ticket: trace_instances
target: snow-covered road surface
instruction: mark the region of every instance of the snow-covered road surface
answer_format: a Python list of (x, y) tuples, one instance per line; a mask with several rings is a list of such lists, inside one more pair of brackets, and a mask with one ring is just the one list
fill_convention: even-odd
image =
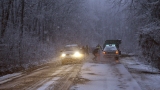
[[(29, 72), (20, 74), (21, 76), (12, 79), (5, 82), (0, 81), (0, 90), (141, 90), (140, 86), (138, 84), (124, 66), (123, 64), (117, 63), (114, 61), (110, 60), (110, 62), (109, 62), (103, 58), (103, 61), (93, 62), (91, 58), (89, 56), (83, 64), (80, 64), (64, 65), (56, 67), (52, 67), (52, 65), (46, 66), (36, 70)], [(7, 81), (7, 78), (3, 79), (3, 77), (0, 78)], [(15, 75), (14, 73), (14, 77), (16, 77)], [(8, 79), (11, 78), (10, 76)]]
[(49, 67), (38, 70), (35, 70), (30, 73), (27, 74), (20, 77), (4, 83), (0, 84), (0, 90), (68, 90), (72, 84), (72, 82), (77, 75), (81, 68), (82, 64), (78, 64), (76, 65), (68, 65), (60, 66), (55, 68)]

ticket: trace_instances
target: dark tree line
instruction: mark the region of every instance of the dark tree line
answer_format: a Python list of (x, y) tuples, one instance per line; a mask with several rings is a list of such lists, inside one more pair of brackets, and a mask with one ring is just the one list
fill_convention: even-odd
[(132, 10), (132, 14), (134, 15), (129, 15), (135, 20), (132, 22), (136, 23), (137, 35), (138, 40), (139, 44), (140, 47), (139, 47), (141, 51), (139, 52), (141, 53), (140, 56), (142, 55), (144, 57), (144, 61), (148, 62), (150, 64), (155, 67), (158, 67), (160, 70), (160, 51), (159, 53), (160, 47), (160, 27), (159, 29), (160, 23), (160, 0), (131, 0), (130, 9)]
[(139, 44), (142, 49), (142, 53), (144, 56), (146, 60), (147, 61), (152, 65), (159, 68), (160, 70), (160, 51), (159, 53), (160, 47), (160, 27), (159, 29), (160, 23), (160, 1), (158, 0), (148, 0), (145, 4), (144, 2), (144, 7), (145, 7), (147, 8), (143, 10), (146, 12), (148, 12), (149, 16), (145, 18), (149, 20), (148, 21), (144, 27), (142, 27), (139, 33)]
[[(60, 40), (66, 37), (65, 34), (66, 25), (72, 23), (72, 19), (77, 12), (79, 12), (80, 7), (83, 2), (78, 0), (0, 0), (0, 47), (0, 54), (1, 58), (0, 56), (1, 63), (0, 61), (1, 72), (4, 72), (9, 70), (12, 71), (21, 68), (21, 69), (26, 68), (28, 68), (35, 65), (38, 65), (52, 59), (55, 55), (58, 45), (55, 43), (65, 42)], [(70, 26), (67, 27), (71, 27), (71, 24)]]

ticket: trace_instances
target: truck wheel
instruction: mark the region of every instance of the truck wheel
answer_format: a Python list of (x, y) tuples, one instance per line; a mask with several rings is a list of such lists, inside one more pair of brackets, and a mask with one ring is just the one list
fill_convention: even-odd
[(119, 58), (120, 57), (115, 57), (115, 60), (118, 60)]

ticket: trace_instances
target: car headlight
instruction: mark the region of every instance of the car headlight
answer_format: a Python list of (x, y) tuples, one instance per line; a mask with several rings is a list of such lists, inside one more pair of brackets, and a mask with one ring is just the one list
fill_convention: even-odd
[(63, 53), (61, 56), (61, 57), (65, 57), (67, 55)]
[(77, 52), (75, 52), (74, 55), (76, 57), (81, 57), (82, 56), (81, 53)]

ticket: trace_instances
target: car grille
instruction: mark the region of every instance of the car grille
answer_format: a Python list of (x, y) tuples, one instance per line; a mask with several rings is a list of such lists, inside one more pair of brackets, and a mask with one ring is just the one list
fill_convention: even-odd
[(115, 54), (115, 52), (107, 52), (107, 54)]

